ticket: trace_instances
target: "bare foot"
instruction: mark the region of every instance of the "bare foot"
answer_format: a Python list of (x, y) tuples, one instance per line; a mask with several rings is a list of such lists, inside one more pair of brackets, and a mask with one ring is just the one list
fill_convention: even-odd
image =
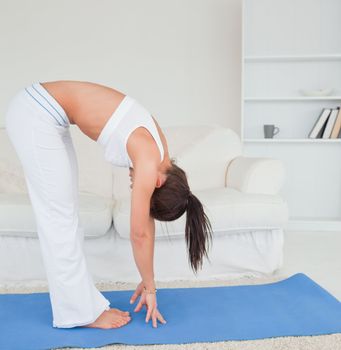
[(97, 328), (107, 329), (114, 328), (118, 328), (123, 326), (128, 323), (131, 319), (131, 318), (128, 311), (125, 312), (118, 309), (112, 308), (108, 310), (106, 310), (92, 323), (84, 326), (82, 327)]
[(122, 311), (116, 308), (112, 308), (108, 310), (110, 312), (117, 313), (124, 316), (130, 316), (130, 313), (127, 311)]

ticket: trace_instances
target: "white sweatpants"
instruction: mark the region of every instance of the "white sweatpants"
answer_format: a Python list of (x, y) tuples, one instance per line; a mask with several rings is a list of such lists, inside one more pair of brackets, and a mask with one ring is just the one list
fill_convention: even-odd
[(76, 156), (69, 129), (70, 123), (64, 110), (40, 83), (35, 83), (18, 92), (10, 101), (7, 111), (5, 120), (7, 132), (23, 167), (28, 192), (35, 216), (42, 255), (46, 272), (52, 309), (54, 327), (67, 328), (85, 325), (93, 322), (104, 310), (108, 310), (110, 303), (96, 287), (88, 270), (83, 250), (84, 233), (79, 223), (78, 208), (78, 168)]

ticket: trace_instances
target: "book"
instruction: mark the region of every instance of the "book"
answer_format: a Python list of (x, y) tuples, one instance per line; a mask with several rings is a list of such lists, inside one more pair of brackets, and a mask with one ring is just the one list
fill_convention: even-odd
[(339, 111), (339, 107), (331, 109), (331, 111), (325, 129), (323, 133), (323, 139), (330, 138), (337, 116)]
[(318, 140), (318, 138), (322, 138), (325, 128), (327, 124), (328, 118), (324, 123), (320, 130), (319, 131), (316, 137)]
[(331, 138), (336, 139), (340, 133), (341, 129), (341, 109), (339, 106), (338, 109), (338, 114), (331, 134)]
[(326, 124), (327, 121), (330, 114), (331, 110), (330, 108), (323, 108), (312, 129), (308, 137), (311, 138), (321, 138), (323, 133), (320, 131), (324, 131)]

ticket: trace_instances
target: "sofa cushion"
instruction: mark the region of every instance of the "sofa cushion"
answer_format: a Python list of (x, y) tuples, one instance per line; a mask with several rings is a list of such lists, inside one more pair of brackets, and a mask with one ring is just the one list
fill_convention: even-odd
[(195, 142), (185, 149), (180, 153), (176, 155), (177, 165), (185, 171), (189, 185), (192, 191), (199, 191), (207, 189), (224, 187), (225, 183), (225, 173), (231, 161), (242, 153), (241, 144), (239, 137), (232, 129), (217, 126), (211, 128), (200, 140)]
[[(221, 233), (225, 234), (248, 230), (280, 228), (288, 221), (288, 212), (287, 203), (278, 195), (252, 194), (246, 194), (234, 189), (226, 187), (209, 189), (197, 191), (192, 191), (202, 203), (205, 211), (210, 220), (213, 231), (217, 234)], [(113, 210), (114, 227), (117, 233), (123, 238), (129, 239), (130, 231), (130, 197), (126, 197), (116, 200)], [(181, 217), (174, 221), (170, 222), (165, 222), (155, 221), (155, 235), (158, 239), (169, 236), (183, 236), (186, 222), (186, 211)]]
[[(27, 237), (33, 237), (37, 238), (37, 230), (33, 210), (27, 193), (0, 193), (0, 235)], [(105, 234), (110, 229), (112, 222), (112, 212), (113, 202), (111, 198), (104, 197), (92, 194), (79, 193), (79, 221), (84, 230), (84, 236), (89, 238), (92, 237), (99, 237)]]

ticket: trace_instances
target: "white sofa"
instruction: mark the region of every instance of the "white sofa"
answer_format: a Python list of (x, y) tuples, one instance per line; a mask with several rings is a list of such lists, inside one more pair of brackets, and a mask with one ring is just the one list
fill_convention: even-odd
[[(283, 264), (283, 227), (288, 219), (288, 205), (279, 193), (285, 177), (285, 172), (281, 161), (275, 159), (243, 157), (241, 140), (233, 130), (214, 124), (203, 125), (187, 125), (162, 127), (168, 142), (170, 156), (176, 158), (176, 163), (186, 171), (191, 191), (200, 199), (211, 222), (214, 233), (213, 245), (210, 250), (210, 261), (205, 260), (203, 268), (196, 277), (189, 267), (184, 237), (185, 214), (174, 222), (156, 222), (155, 264), (155, 280), (236, 278), (244, 276), (258, 276), (275, 272)], [(84, 233), (84, 248), (89, 268), (95, 281), (100, 282), (108, 280), (134, 282), (139, 281), (139, 275), (134, 262), (129, 236), (130, 196), (128, 169), (115, 167), (104, 161), (103, 151), (99, 145), (81, 133), (77, 127), (71, 125), (71, 131), (78, 158), (79, 176), (80, 220)], [(21, 282), (46, 281), (34, 217), (27, 192), (21, 166), (4, 128), (0, 132), (0, 284)]]

